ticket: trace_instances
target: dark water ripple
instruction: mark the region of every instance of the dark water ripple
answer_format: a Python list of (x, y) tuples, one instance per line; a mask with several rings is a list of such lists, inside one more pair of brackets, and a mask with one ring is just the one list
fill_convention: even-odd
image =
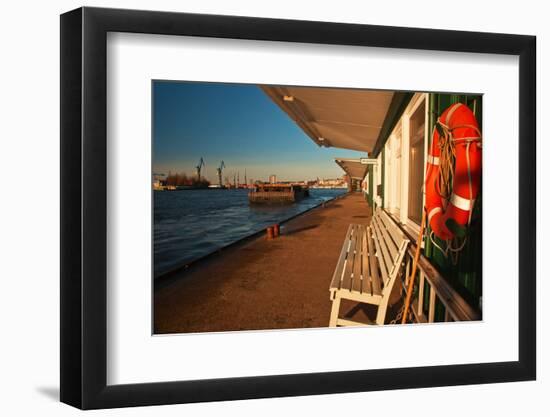
[(154, 192), (154, 272), (156, 276), (215, 251), (234, 242), (257, 232), (272, 224), (281, 222), (337, 196), (344, 193), (345, 189), (311, 189), (310, 196), (293, 205), (266, 207), (248, 206), (247, 190), (190, 190), (171, 192)]

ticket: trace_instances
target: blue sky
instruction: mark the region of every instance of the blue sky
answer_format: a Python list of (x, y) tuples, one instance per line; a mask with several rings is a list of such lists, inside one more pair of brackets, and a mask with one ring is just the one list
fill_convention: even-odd
[(257, 85), (155, 81), (153, 85), (153, 173), (184, 172), (191, 176), (201, 156), (206, 162), (206, 175), (209, 180), (216, 181), (216, 169), (223, 159), (226, 166), (224, 176), (233, 177), (234, 172), (239, 172), (242, 181), (246, 169), (248, 179), (267, 180), (270, 174), (275, 174), (279, 180), (298, 180), (342, 177), (343, 171), (334, 163), (334, 157), (360, 157), (366, 154), (347, 150), (318, 147)]

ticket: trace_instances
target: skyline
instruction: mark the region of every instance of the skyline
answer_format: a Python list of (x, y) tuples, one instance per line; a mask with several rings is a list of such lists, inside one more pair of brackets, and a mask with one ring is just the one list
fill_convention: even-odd
[(366, 157), (366, 153), (333, 148), (319, 148), (257, 85), (169, 81), (153, 81), (153, 172), (158, 174), (183, 173), (192, 177), (195, 173), (195, 168), (201, 157), (206, 161), (205, 177), (212, 182), (217, 183), (217, 169), (223, 159), (226, 166), (222, 176), (232, 178), (238, 171), (243, 181), (245, 168), (248, 180), (267, 180), (273, 173), (281, 181), (297, 181), (321, 178), (341, 178), (345, 173), (334, 163), (334, 158), (353, 158)]

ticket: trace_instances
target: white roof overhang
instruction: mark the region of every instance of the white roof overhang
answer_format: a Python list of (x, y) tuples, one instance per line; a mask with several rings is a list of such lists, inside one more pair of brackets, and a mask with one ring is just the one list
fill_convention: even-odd
[(287, 113), (314, 142), (320, 146), (333, 147), (372, 153), (379, 137), (394, 95), (393, 91), (385, 91), (333, 88), (277, 86), (260, 86), (263, 90), (283, 111)]
[(363, 180), (366, 176), (369, 165), (375, 165), (378, 161), (375, 159), (362, 158), (358, 159), (351, 159), (335, 158), (335, 161), (352, 179)]

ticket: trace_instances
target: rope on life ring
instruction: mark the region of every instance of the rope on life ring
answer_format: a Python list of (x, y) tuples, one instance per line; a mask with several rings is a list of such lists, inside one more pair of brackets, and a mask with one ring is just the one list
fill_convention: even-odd
[[(467, 106), (461, 103), (457, 103), (447, 108), (437, 120), (432, 135), (432, 143), (428, 157), (425, 187), (427, 218), (431, 229), (430, 238), (433, 244), (442, 251), (445, 256), (449, 253), (456, 254), (464, 247), (466, 239), (461, 240), (456, 234), (456, 225), (463, 228), (469, 226), (475, 201), (479, 191), (481, 180), (482, 150), (481, 146), (482, 136), (475, 115)], [(446, 249), (442, 248), (433, 240), (433, 234), (446, 242)]]

